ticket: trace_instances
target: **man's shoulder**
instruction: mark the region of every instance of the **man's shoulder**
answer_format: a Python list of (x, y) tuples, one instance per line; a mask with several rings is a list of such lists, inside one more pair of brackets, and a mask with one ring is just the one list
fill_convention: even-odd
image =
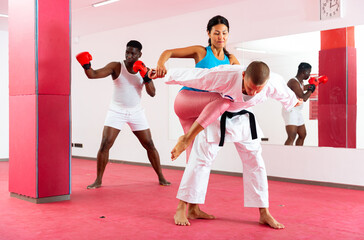
[(111, 62), (108, 64), (113, 71), (113, 80), (114, 80), (119, 77), (120, 73), (121, 74), (122, 69), (121, 65), (122, 66), (121, 62), (113, 61), (115, 62)]
[(120, 67), (121, 66), (121, 62), (115, 61), (111, 62), (108, 64), (111, 66)]
[(296, 78), (292, 78), (287, 82), (287, 86), (291, 88), (294, 87), (300, 87), (300, 83)]

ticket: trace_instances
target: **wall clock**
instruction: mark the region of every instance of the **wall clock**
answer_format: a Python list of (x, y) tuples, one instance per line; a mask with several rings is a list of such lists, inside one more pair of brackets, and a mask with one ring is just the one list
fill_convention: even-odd
[(320, 0), (320, 19), (322, 20), (334, 18), (340, 18), (342, 14), (342, 0)]

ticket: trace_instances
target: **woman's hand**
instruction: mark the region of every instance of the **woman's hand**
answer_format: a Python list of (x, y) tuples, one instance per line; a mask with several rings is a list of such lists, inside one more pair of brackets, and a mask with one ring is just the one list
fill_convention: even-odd
[(150, 69), (148, 72), (148, 76), (150, 79), (154, 79), (158, 78), (157, 73), (155, 69)]
[(167, 70), (165, 66), (163, 65), (165, 64), (158, 64), (155, 70), (156, 71), (156, 75), (159, 79), (160, 78), (164, 77), (167, 72)]

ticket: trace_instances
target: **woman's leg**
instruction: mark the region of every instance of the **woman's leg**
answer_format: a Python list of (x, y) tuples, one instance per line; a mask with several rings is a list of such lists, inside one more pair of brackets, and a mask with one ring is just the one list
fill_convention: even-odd
[(201, 92), (186, 90), (181, 90), (176, 98), (174, 106), (176, 114), (179, 118), (185, 134), (179, 138), (178, 143), (172, 151), (172, 160), (175, 160), (187, 147), (187, 159), (188, 159), (191, 147), (194, 139), (197, 134), (214, 121), (220, 116), (229, 108), (231, 101), (227, 99), (222, 98), (220, 94), (211, 92)]

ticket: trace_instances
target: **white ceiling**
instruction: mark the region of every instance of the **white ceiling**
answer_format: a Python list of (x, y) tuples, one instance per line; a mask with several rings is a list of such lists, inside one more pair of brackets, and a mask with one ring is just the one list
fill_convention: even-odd
[[(159, 0), (121, 0), (118, 2), (96, 8), (92, 7), (93, 2), (94, 3), (100, 2), (102, 0), (70, 0), (72, 7), (72, 29), (73, 35), (80, 36), (84, 35), (132, 25), (144, 22), (151, 21), (174, 16), (216, 7), (237, 2), (243, 1), (245, 0)], [(8, 0), (0, 0), (0, 13), (7, 14), (8, 10)], [(8, 27), (8, 19), (6, 18), (0, 17), (0, 30), (7, 31)]]

